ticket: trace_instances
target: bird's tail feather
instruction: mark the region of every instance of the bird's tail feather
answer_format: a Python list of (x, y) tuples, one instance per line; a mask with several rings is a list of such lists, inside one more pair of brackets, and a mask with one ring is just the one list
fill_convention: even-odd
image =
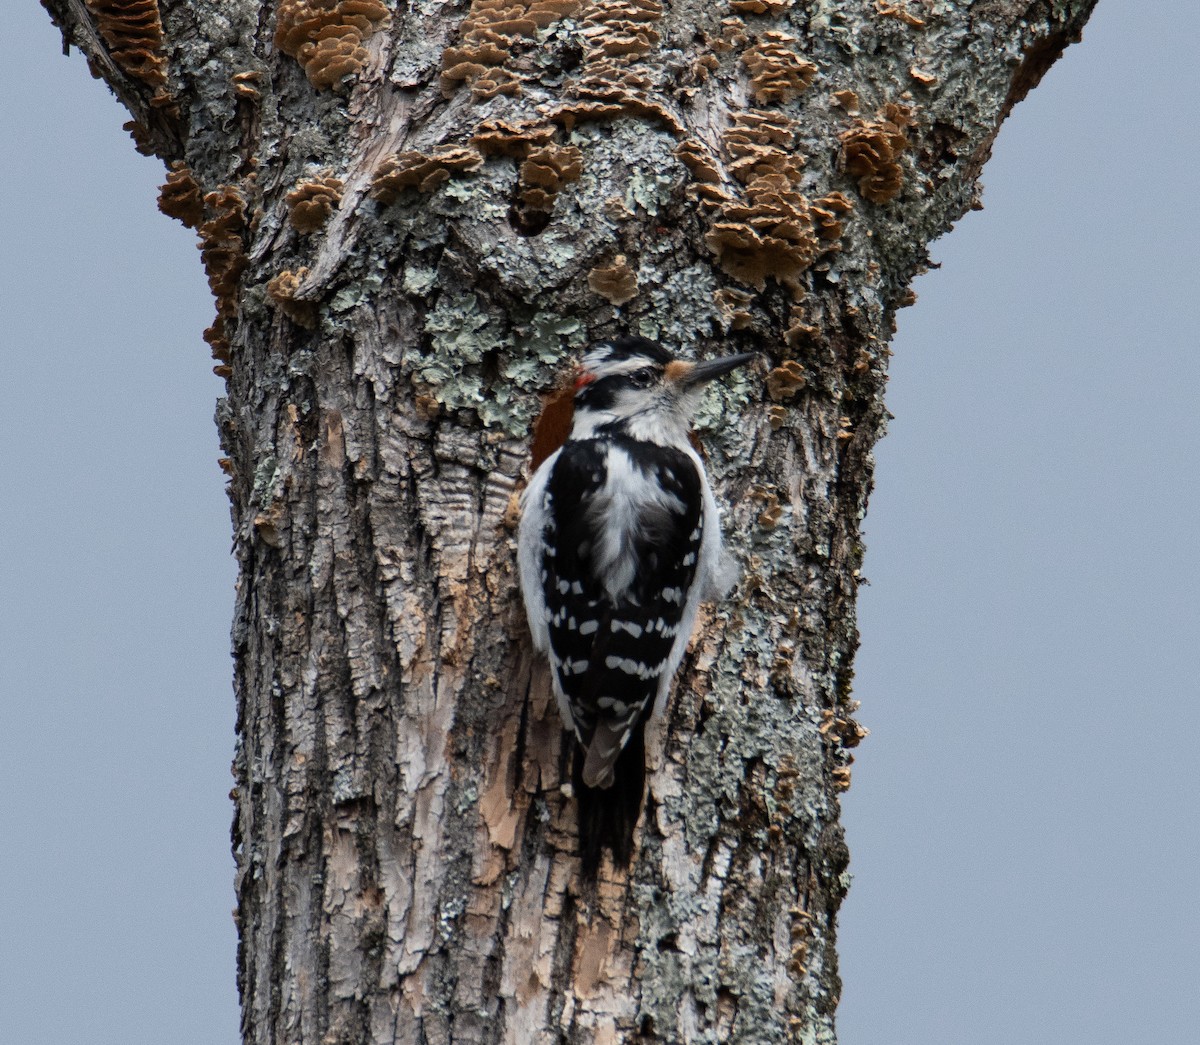
[(612, 785), (603, 788), (591, 787), (584, 783), (582, 775), (587, 752), (577, 743), (573, 761), (573, 779), (578, 812), (579, 846), (582, 872), (585, 878), (595, 880), (604, 848), (608, 849), (616, 866), (626, 868), (632, 856), (634, 832), (643, 806), (645, 787), (644, 719), (636, 724), (628, 742), (617, 757), (614, 767)]

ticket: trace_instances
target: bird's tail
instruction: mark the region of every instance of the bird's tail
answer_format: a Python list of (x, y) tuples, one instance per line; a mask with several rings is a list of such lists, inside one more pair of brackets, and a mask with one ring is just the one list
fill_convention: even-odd
[(642, 810), (645, 788), (644, 716), (635, 726), (629, 740), (617, 756), (613, 769), (612, 783), (605, 787), (591, 787), (584, 783), (584, 766), (587, 754), (583, 747), (576, 742), (573, 763), (573, 780), (578, 812), (579, 848), (583, 876), (591, 881), (596, 878), (603, 849), (608, 848), (617, 867), (627, 867), (632, 856), (634, 832)]

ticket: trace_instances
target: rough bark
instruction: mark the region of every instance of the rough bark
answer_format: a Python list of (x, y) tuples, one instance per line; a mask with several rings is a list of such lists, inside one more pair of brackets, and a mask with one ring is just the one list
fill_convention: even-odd
[[(1080, 31), (1094, 0), (740, 0), (726, 4), (645, 0), (417, 3), (389, 9), (375, 0), (45, 0), (46, 8), (130, 109), (138, 146), (173, 164), (161, 209), (197, 227), (219, 314), (207, 336), (229, 388), (216, 413), (225, 450), (240, 580), (233, 642), (239, 715), (233, 843), (238, 863), (239, 975), (245, 1042), (834, 1042), (836, 914), (848, 881), (837, 803), (860, 732), (853, 719), (854, 607), (873, 444), (883, 431), (887, 340), (929, 243), (976, 202), (977, 178), (1001, 121)], [(606, 870), (594, 891), (580, 885), (560, 728), (544, 668), (531, 657), (514, 578), (511, 499), (527, 469), (530, 423), (569, 357), (589, 341), (627, 329), (695, 353), (763, 351), (769, 363), (714, 392), (699, 426), (743, 580), (725, 604), (707, 608), (653, 752), (648, 804), (631, 873)]]

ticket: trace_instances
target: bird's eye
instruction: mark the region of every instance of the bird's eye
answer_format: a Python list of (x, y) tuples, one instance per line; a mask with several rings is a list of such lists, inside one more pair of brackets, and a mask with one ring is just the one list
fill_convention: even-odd
[(633, 386), (637, 388), (647, 388), (653, 383), (655, 374), (649, 369), (634, 371), (630, 376), (630, 381)]

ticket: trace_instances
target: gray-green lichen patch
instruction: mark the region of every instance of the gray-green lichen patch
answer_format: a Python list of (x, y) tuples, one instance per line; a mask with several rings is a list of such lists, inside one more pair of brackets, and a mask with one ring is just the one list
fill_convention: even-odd
[(332, 313), (346, 313), (361, 305), (369, 305), (384, 286), (383, 274), (377, 271), (368, 271), (358, 274), (356, 278), (338, 289), (329, 299), (328, 310)]
[(648, 170), (633, 168), (630, 173), (625, 196), (625, 204), (628, 208), (639, 207), (650, 216), (658, 216), (661, 209), (672, 199), (680, 179), (674, 172), (668, 173), (660, 168), (652, 168)]
[(279, 494), (281, 481), (277, 458), (273, 455), (267, 455), (258, 462), (255, 469), (252, 498), (261, 511), (266, 511)]
[(414, 378), (423, 390), (448, 409), (471, 409), (487, 427), (497, 428), (514, 437), (526, 437), (539, 406), (538, 394), (551, 384), (566, 347), (579, 343), (583, 325), (576, 319), (541, 312), (525, 323), (510, 328), (492, 315), (481, 312), (475, 294), (443, 293), (425, 321), (428, 350), (408, 354)]
[(504, 332), (496, 315), (480, 310), (477, 296), (473, 294), (446, 293), (441, 296), (433, 310), (426, 316), (424, 330), (429, 339), (429, 351), (412, 355), (413, 372), (424, 385), (431, 389), (439, 402), (448, 407), (476, 407), (483, 399), (479, 366), (486, 354), (497, 350), (505, 344)]
[(638, 272), (638, 285), (650, 287), (646, 296), (649, 306), (647, 318), (654, 322), (656, 329), (654, 336), (666, 343), (681, 346), (686, 350), (702, 332), (711, 332), (716, 318), (713, 294), (718, 284), (711, 266), (700, 262), (677, 269), (678, 262), (672, 260), (674, 245), (664, 240), (643, 255)]
[(474, 217), (480, 220), (493, 221), (505, 219), (509, 208), (501, 201), (505, 198), (494, 191), (495, 186), (481, 185), (472, 180), (450, 180), (443, 189), (444, 199), (455, 201), (460, 204), (470, 204)]
[(486, 270), (494, 274), (509, 288), (515, 291), (536, 292), (562, 285), (579, 266), (578, 261), (582, 246), (569, 224), (553, 223), (547, 231), (536, 237), (498, 236), (492, 244), (481, 243), (481, 260)]
[(564, 342), (569, 346), (577, 348), (582, 346), (584, 339), (583, 325), (579, 318), (548, 313), (539, 313), (524, 327), (516, 327), (514, 339), (514, 364), (526, 358), (531, 358), (546, 364), (557, 364), (562, 360)]
[[(704, 395), (695, 416), (695, 426), (698, 431), (718, 436), (734, 434), (738, 436), (732, 443), (744, 453), (746, 440), (739, 433), (743, 431), (734, 424), (738, 418), (749, 418), (762, 396), (762, 379), (752, 364), (735, 371), (709, 386)], [(706, 437), (706, 447), (710, 440)]]
[(407, 293), (423, 297), (427, 295), (437, 284), (438, 274), (436, 269), (432, 267), (425, 267), (418, 264), (412, 264), (406, 267), (402, 283), (403, 288)]

